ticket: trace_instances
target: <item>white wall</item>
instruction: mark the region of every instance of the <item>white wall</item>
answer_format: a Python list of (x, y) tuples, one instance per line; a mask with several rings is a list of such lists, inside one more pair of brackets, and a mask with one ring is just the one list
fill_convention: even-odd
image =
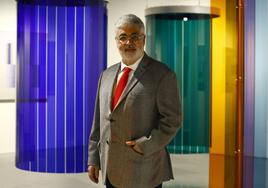
[(0, 103), (0, 153), (16, 152), (15, 151), (15, 103)]
[(3, 100), (11, 99), (15, 99), (15, 88), (8, 88), (6, 82), (7, 74), (7, 69), (9, 65), (7, 65), (7, 44), (10, 43), (12, 44), (12, 52), (11, 63), (15, 65), (16, 57), (16, 27), (17, 23), (16, 18), (16, 4), (15, 0), (1, 0), (0, 3), (0, 153), (13, 152), (15, 151), (15, 102), (11, 103), (3, 102)]
[(108, 66), (112, 65), (120, 61), (121, 59), (117, 50), (114, 37), (115, 37), (114, 28), (114, 24), (119, 17), (125, 14), (134, 14), (141, 18), (141, 20), (145, 22), (145, 16), (144, 11), (146, 7), (147, 3), (147, 0), (110, 0), (110, 1), (108, 5), (108, 57), (107, 55), (108, 61)]
[[(14, 0), (1, 0), (0, 3), (0, 64), (1, 64), (7, 63), (7, 44), (10, 43), (12, 44), (12, 52), (16, 51), (16, 27), (17, 23), (16, 14), (16, 1)], [(15, 60), (16, 54), (12, 53), (12, 63), (15, 64)]]

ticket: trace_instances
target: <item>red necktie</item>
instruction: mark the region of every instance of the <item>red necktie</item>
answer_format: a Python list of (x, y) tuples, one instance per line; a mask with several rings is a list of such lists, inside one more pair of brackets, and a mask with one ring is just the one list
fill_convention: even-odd
[(112, 110), (114, 109), (124, 89), (128, 81), (129, 71), (130, 73), (131, 69), (127, 67), (125, 67), (123, 71), (123, 75), (121, 77), (115, 90), (115, 91), (112, 104)]

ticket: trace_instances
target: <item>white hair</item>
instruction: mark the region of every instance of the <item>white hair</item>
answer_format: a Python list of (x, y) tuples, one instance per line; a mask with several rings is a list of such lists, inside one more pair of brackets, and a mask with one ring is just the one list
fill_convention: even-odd
[(126, 14), (128, 15), (124, 15), (119, 18), (115, 23), (115, 30), (116, 30), (127, 24), (132, 24), (137, 26), (140, 30), (140, 31), (144, 32), (145, 31), (145, 27), (144, 24), (140, 18), (133, 14)]

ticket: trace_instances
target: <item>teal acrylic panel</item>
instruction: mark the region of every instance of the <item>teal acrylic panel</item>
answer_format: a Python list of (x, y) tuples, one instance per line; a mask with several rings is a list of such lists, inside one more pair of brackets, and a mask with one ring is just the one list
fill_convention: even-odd
[(202, 15), (193, 18), (189, 15), (187, 22), (182, 20), (186, 18), (179, 14), (159, 14), (146, 16), (146, 28), (147, 40), (146, 49), (148, 54), (168, 65), (176, 73), (181, 95), (183, 108), (183, 123), (182, 128), (168, 146), (169, 153), (208, 153), (209, 149), (210, 115), (210, 74), (211, 70), (210, 45), (211, 44), (210, 37), (210, 17)]

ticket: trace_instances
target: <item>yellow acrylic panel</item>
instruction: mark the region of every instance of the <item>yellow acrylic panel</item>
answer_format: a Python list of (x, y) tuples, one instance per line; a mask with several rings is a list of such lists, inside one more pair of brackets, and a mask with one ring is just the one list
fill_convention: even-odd
[(225, 69), (226, 55), (225, 51), (226, 43), (225, 38), (226, 40), (226, 21), (225, 0), (220, 1), (218, 0), (212, 0), (210, 6), (215, 7), (220, 9), (220, 17), (212, 19), (212, 111), (211, 118), (212, 124), (211, 139), (211, 143), (210, 154), (224, 154), (225, 142), (225, 97), (226, 99), (225, 84), (226, 81), (225, 76)]

